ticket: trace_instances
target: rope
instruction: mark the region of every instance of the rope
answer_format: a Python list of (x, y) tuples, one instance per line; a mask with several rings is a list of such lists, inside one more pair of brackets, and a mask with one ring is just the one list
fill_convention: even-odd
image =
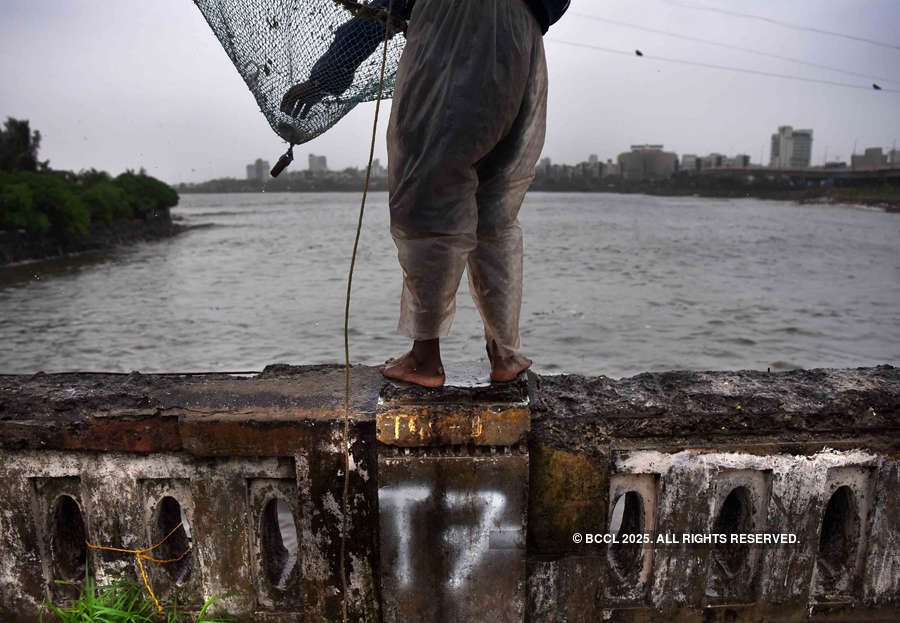
[[(365, 205), (372, 167), (380, 105), (382, 97), (390, 29), (386, 27), (383, 49), (383, 53), (368, 162), (348, 277), (345, 305), (344, 324), (345, 386), (343, 441), (344, 449), (344, 478), (342, 500), (342, 523), (340, 553), (340, 571), (342, 586), (342, 623), (348, 622), (348, 587), (346, 571), (346, 547), (348, 516), (350, 453), (349, 427), (350, 417), (350, 369), (349, 346), (349, 314), (352, 280), (363, 220)], [(388, 7), (384, 23), (392, 23), (392, 0), (389, 0)], [(333, 0), (347, 8), (348, 0)]]
[(150, 585), (143, 562), (145, 560), (161, 564), (177, 562), (183, 559), (192, 549), (191, 545), (177, 558), (162, 560), (147, 555), (147, 553), (157, 548), (167, 541), (169, 537), (182, 527), (183, 522), (179, 522), (179, 524), (168, 533), (159, 543), (147, 548), (135, 550), (96, 545), (92, 544), (85, 539), (86, 546), (94, 549), (126, 553), (134, 554), (135, 555), (146, 587), (158, 610), (162, 612), (163, 608), (159, 602)]

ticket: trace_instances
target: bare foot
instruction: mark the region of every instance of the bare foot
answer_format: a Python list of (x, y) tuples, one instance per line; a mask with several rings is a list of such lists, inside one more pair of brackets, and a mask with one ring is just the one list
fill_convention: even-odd
[(490, 378), (495, 382), (508, 382), (512, 381), (523, 371), (529, 368), (532, 364), (531, 360), (517, 353), (510, 356), (495, 356), (491, 353), (491, 349), (488, 346), (487, 350), (491, 365), (491, 369)]
[(383, 366), (379, 366), (379, 370), (385, 377), (413, 383), (427, 387), (441, 387), (445, 381), (445, 376), (436, 339), (425, 342), (415, 342), (412, 349), (401, 357), (388, 360)]

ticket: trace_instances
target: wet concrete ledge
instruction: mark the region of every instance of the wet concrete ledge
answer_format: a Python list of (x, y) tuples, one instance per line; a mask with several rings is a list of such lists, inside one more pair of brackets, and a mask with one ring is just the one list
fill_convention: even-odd
[[(881, 366), (842, 370), (645, 373), (631, 378), (526, 375), (510, 385), (426, 389), (384, 382), (375, 368), (354, 367), (351, 378), (350, 610), (355, 621), (648, 621), (660, 619), (701, 621), (896, 620), (900, 612), (900, 504), (894, 493), (900, 485), (900, 368)], [(51, 579), (80, 579), (86, 565), (101, 579), (137, 573), (132, 559), (82, 550), (80, 538), (131, 549), (157, 541), (178, 508), (192, 528), (190, 566), (174, 574), (156, 567), (152, 580), (164, 597), (178, 591), (193, 606), (215, 592), (232, 613), (265, 621), (340, 620), (339, 547), (343, 477), (344, 369), (340, 366), (291, 366), (278, 364), (258, 375), (42, 374), (0, 377), (0, 617), (32, 620), (44, 597), (65, 601), (72, 594)], [(726, 530), (798, 533), (800, 545), (728, 553), (709, 548), (607, 547), (573, 543), (573, 535), (615, 530), (656, 534)], [(292, 512), (301, 546), (293, 567), (279, 574), (285, 556), (273, 537), (273, 505), (277, 499)]]
[[(533, 441), (589, 456), (609, 440), (676, 447), (691, 442), (734, 444), (743, 438), (781, 443), (868, 438), (878, 449), (897, 450), (895, 432), (900, 430), (900, 369), (887, 365), (870, 368), (801, 370), (773, 373), (755, 371), (646, 373), (627, 378), (529, 375), (512, 384), (432, 389), (385, 382), (376, 369), (357, 365), (351, 372), (350, 417), (355, 426), (375, 422), (379, 399), (407, 412), (448, 407), (462, 411), (529, 408)], [(344, 418), (344, 367), (336, 365), (296, 366), (275, 363), (258, 375), (198, 374), (179, 375), (78, 373), (0, 376), (0, 447), (7, 449), (79, 449), (142, 452), (195, 450), (205, 454), (219, 442), (229, 454), (291, 455), (289, 440), (278, 435), (300, 423), (334, 423)], [(250, 439), (195, 439), (212, 422), (227, 431), (256, 431)]]

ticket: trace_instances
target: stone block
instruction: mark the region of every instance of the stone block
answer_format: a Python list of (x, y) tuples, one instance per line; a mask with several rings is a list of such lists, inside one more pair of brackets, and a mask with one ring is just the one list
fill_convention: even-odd
[[(88, 523), (92, 526), (93, 544), (132, 550), (144, 548), (149, 546), (142, 536), (143, 528), (143, 518), (140, 487), (133, 475), (127, 455), (115, 454), (106, 454), (86, 459), (81, 475), (82, 487), (87, 504)], [(122, 577), (141, 582), (135, 556), (119, 552), (91, 549), (93, 563), (91, 571), (99, 584), (106, 584)]]
[(22, 472), (15, 468), (9, 454), (0, 452), (0, 620), (36, 619), (44, 591), (43, 563), (38, 532), (38, 509), (32, 482)]
[[(572, 533), (602, 533), (606, 528), (609, 488), (608, 446), (599, 448), (592, 457), (557, 449), (549, 445), (533, 443), (530, 448), (529, 535), (529, 547), (535, 554), (550, 555), (568, 552), (580, 555), (585, 555), (585, 546), (573, 543)], [(597, 455), (607, 457), (607, 462), (598, 462)]]
[[(296, 449), (297, 526), (299, 539), (300, 597), (303, 612), (300, 621), (340, 621), (342, 612), (341, 539), (343, 516), (342, 505), (345, 465), (342, 441), (344, 433), (335, 427), (304, 447)], [(351, 428), (350, 447), (350, 474), (348, 502), (345, 570), (348, 588), (348, 614), (350, 620), (371, 621), (380, 618), (377, 583), (377, 520), (378, 512), (375, 447), (370, 427), (366, 437), (360, 437)]]
[(877, 473), (871, 528), (865, 565), (863, 573), (864, 581), (863, 598), (865, 602), (883, 606), (893, 605), (900, 606), (900, 498), (897, 494), (900, 489), (900, 463), (891, 459), (883, 463)]
[(473, 450), (458, 454), (447, 449), (416, 451), (386, 450), (379, 457), (378, 496), (383, 610), (385, 623), (444, 622), (523, 621), (525, 606), (525, 518), (527, 503), (528, 469), (527, 455), (509, 450), (492, 452)]
[(380, 442), (389, 445), (404, 447), (443, 446), (463, 445), (469, 443), (480, 446), (509, 446), (524, 441), (530, 426), (529, 411), (524, 406), (462, 405), (436, 407), (413, 405), (405, 405), (396, 407), (380, 409), (377, 416), (377, 437)]
[(201, 580), (203, 598), (207, 599), (214, 595), (219, 595), (210, 612), (211, 616), (220, 611), (235, 615), (250, 615), (256, 607), (250, 573), (249, 543), (251, 539), (250, 511), (248, 507), (247, 481), (242, 473), (224, 472), (219, 474), (212, 473), (200, 474), (190, 480), (190, 498), (193, 516), (191, 520), (192, 532), (191, 537), (198, 575)]
[(605, 556), (600, 553), (586, 556), (572, 555), (552, 560), (528, 559), (528, 611), (526, 619), (529, 623), (576, 623), (608, 620), (613, 611), (605, 607), (603, 587), (607, 582), (609, 567)]

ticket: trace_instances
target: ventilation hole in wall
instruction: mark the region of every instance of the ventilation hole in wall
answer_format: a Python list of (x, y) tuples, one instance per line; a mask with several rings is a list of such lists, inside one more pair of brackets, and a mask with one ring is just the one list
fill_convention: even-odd
[(822, 521), (819, 544), (819, 556), (820, 566), (827, 576), (836, 576), (849, 567), (852, 560), (858, 536), (859, 520), (854, 494), (848, 486), (841, 486), (832, 495), (826, 507)]
[(78, 504), (73, 498), (67, 495), (62, 495), (56, 501), (51, 517), (50, 547), (51, 551), (51, 556), (57, 572), (61, 577), (56, 579), (71, 581), (83, 580), (85, 574), (85, 569), (87, 550), (85, 542), (86, 536), (82, 514)]
[[(170, 533), (175, 530), (162, 545), (149, 554), (154, 557), (163, 560), (175, 559), (182, 555), (191, 545), (190, 528), (179, 503), (176, 499), (170, 496), (166, 496), (158, 503), (155, 514), (155, 520), (152, 532), (154, 544), (158, 543)], [(189, 576), (193, 566), (193, 552), (189, 552), (178, 561), (160, 565), (176, 585), (180, 585), (186, 581)], [(176, 529), (180, 522), (182, 525)]]
[(743, 486), (734, 488), (725, 499), (717, 516), (714, 529), (714, 533), (728, 535), (728, 542), (724, 544), (717, 544), (714, 553), (714, 560), (730, 578), (737, 575), (749, 555), (749, 545), (743, 544), (731, 543), (730, 534), (750, 533), (753, 527), (752, 522), (752, 508), (749, 490)]
[(261, 520), (260, 533), (263, 564), (267, 578), (273, 587), (279, 590), (285, 590), (297, 560), (298, 542), (294, 517), (289, 505), (280, 499), (270, 499), (266, 505)]
[(642, 566), (642, 544), (638, 542), (622, 542), (627, 540), (627, 535), (636, 535), (644, 532), (644, 518), (643, 501), (640, 495), (635, 491), (628, 491), (616, 500), (611, 516), (609, 533), (618, 536), (618, 543), (609, 544), (608, 555), (611, 565), (616, 573), (623, 579), (632, 579), (640, 570)]

